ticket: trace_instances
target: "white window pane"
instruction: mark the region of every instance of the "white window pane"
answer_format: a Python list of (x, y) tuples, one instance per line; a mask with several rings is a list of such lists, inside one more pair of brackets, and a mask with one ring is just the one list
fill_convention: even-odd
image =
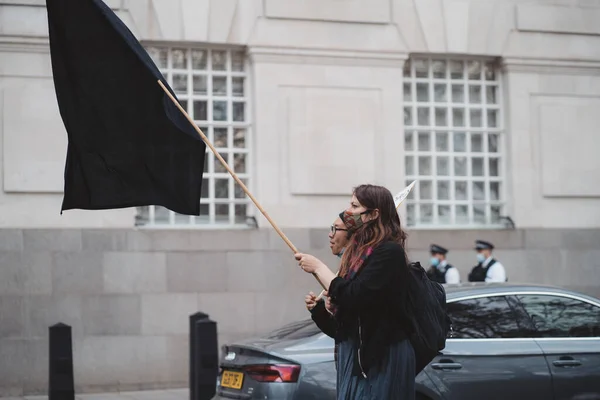
[(226, 70), (226, 52), (224, 51), (215, 51), (213, 50), (211, 54), (212, 58), (212, 69), (216, 71), (222, 71)]
[(426, 83), (417, 83), (416, 86), (417, 98), (417, 102), (428, 102), (429, 100), (429, 85)]
[(411, 89), (412, 87), (410, 83), (404, 83), (403, 86), (404, 101), (407, 102), (413, 101), (412, 100), (412, 91)]
[(237, 148), (246, 148), (246, 133), (247, 135), (246, 129), (242, 128), (235, 128), (234, 130), (233, 143), (234, 147)]
[(457, 85), (452, 85), (452, 101), (455, 103), (464, 103), (465, 98), (464, 93), (464, 86), (461, 84)]
[(227, 95), (227, 78), (225, 77), (218, 76), (214, 76), (212, 82), (213, 88), (212, 86), (212, 91), (213, 95), (223, 96)]
[(415, 73), (417, 78), (426, 78), (428, 75), (428, 70), (429, 68), (427, 60), (417, 59), (414, 62)]
[(436, 108), (435, 110), (435, 114), (436, 126), (444, 126), (442, 127), (448, 126), (447, 117), (447, 109), (445, 108)]
[(501, 215), (501, 207), (499, 206), (491, 206), (491, 222), (492, 224), (496, 224), (500, 223), (501, 219), (500, 217)]
[(406, 60), (406, 61), (403, 68), (403, 76), (406, 77), (411, 77), (411, 60)]
[(407, 223), (409, 226), (413, 226), (415, 224), (416, 220), (416, 208), (414, 204), (407, 204)]
[(481, 78), (481, 73), (482, 71), (481, 66), (481, 62), (477, 61), (469, 61), (467, 63), (468, 79), (471, 80), (480, 80)]
[(469, 222), (468, 211), (468, 206), (464, 205), (457, 205), (455, 208), (456, 222), (459, 224), (465, 224)]
[(193, 79), (193, 90), (194, 94), (205, 95), (207, 94), (207, 77), (205, 76), (194, 76)]
[(437, 159), (437, 175), (440, 176), (449, 176), (450, 174), (450, 168), (449, 157), (443, 156), (438, 156)]
[(170, 210), (161, 206), (154, 206), (154, 223), (159, 224), (167, 224), (169, 223), (170, 215)]
[(481, 204), (475, 204), (473, 208), (474, 222), (477, 224), (485, 224), (485, 205)]
[(453, 115), (453, 126), (456, 127), (463, 127), (465, 126), (465, 122), (464, 118), (465, 110), (461, 108), (454, 108), (452, 109)]
[(458, 156), (454, 158), (454, 175), (457, 176), (466, 176), (467, 174), (467, 158), (463, 156)]
[(213, 120), (218, 121), (226, 121), (227, 119), (227, 102), (225, 101), (213, 101)]
[(437, 199), (440, 200), (450, 200), (450, 182), (448, 181), (438, 181), (437, 184)]
[(247, 213), (247, 205), (235, 205), (235, 222), (239, 224), (244, 223), (246, 219)]
[(487, 86), (486, 89), (486, 100), (487, 104), (493, 105), (497, 104), (497, 86)]
[(488, 110), (487, 112), (487, 116), (488, 122), (487, 120), (488, 127), (493, 128), (498, 127), (497, 115), (497, 111), (495, 110)]
[(187, 50), (185, 49), (173, 49), (172, 52), (172, 68), (177, 69), (187, 69)]
[(455, 152), (465, 152), (466, 150), (466, 134), (464, 133), (454, 133), (453, 136), (453, 148)]
[(482, 103), (482, 99), (481, 86), (479, 85), (475, 86), (470, 84), (469, 89), (469, 102), (472, 104), (480, 104)]
[(420, 200), (432, 200), (432, 182), (430, 181), (419, 181), (419, 196)]
[(451, 221), (451, 207), (447, 205), (442, 205), (444, 206), (438, 206), (438, 221), (442, 224), (449, 224)]
[(228, 147), (228, 129), (226, 128), (219, 128), (215, 127), (213, 130), (213, 137), (214, 135), (213, 143), (215, 147), (220, 148), (224, 148)]
[(405, 126), (409, 126), (413, 125), (412, 118), (411, 107), (404, 107), (404, 124)]
[(420, 205), (420, 222), (426, 224), (432, 223), (433, 221), (433, 206), (429, 204), (424, 204)]
[(236, 97), (242, 97), (245, 95), (244, 84), (244, 78), (240, 77), (233, 77), (232, 80), (232, 95)]
[(485, 200), (485, 193), (484, 182), (477, 181), (473, 181), (475, 182), (472, 182), (472, 192), (473, 200)]
[(411, 176), (415, 174), (414, 163), (414, 157), (412, 156), (405, 156), (405, 174)]
[(467, 200), (468, 196), (467, 189), (467, 182), (465, 181), (456, 181), (455, 184), (455, 189), (454, 196), (455, 200)]
[(232, 71), (239, 72), (243, 72), (245, 68), (245, 57), (243, 52), (240, 51), (236, 51), (231, 53), (231, 57)]
[(228, 223), (229, 221), (229, 205), (227, 204), (216, 204), (215, 207), (215, 222), (218, 223)]
[(186, 75), (178, 74), (174, 74), (173, 77), (173, 89), (176, 94), (183, 93), (187, 93), (187, 88), (188, 76)]
[(471, 152), (483, 152), (483, 138), (482, 134), (476, 133), (472, 133), (471, 136)]
[(431, 149), (431, 143), (430, 139), (431, 137), (429, 132), (419, 132), (418, 135), (418, 147), (419, 151), (430, 151)]
[(444, 152), (449, 150), (448, 134), (444, 132), (442, 133), (436, 133), (436, 150), (439, 151), (444, 151)]
[(471, 109), (470, 112), (470, 126), (473, 127), (482, 127), (482, 110), (480, 109)]
[(490, 190), (490, 200), (495, 201), (500, 200), (500, 184), (497, 182), (490, 182), (489, 186)]
[(207, 102), (205, 101), (194, 101), (193, 104), (193, 118), (196, 120), (201, 120), (206, 121), (207, 119)]
[(205, 50), (192, 50), (192, 68), (195, 70), (206, 70), (207, 64), (207, 51)]
[(418, 174), (422, 176), (428, 176), (432, 174), (432, 170), (431, 163), (432, 159), (428, 156), (423, 156), (418, 158), (419, 167)]
[(464, 77), (464, 66), (462, 61), (451, 61), (450, 64), (450, 74), (451, 79), (463, 79)]
[(488, 81), (494, 81), (496, 78), (495, 67), (493, 62), (486, 62), (484, 67), (485, 79)]
[(419, 107), (417, 108), (418, 120), (418, 125), (421, 126), (429, 126), (430, 124), (430, 114), (429, 110), (431, 110), (427, 107)]
[(405, 151), (413, 151), (414, 149), (414, 145), (413, 132), (411, 131), (407, 131), (409, 132), (405, 132)]
[(476, 157), (478, 158), (472, 158), (472, 175), (475, 176), (484, 176), (484, 158), (480, 158)]
[(233, 113), (233, 121), (238, 122), (243, 122), (246, 120), (245, 109), (245, 103), (241, 102), (234, 102), (232, 103)]
[(432, 63), (433, 77), (437, 79), (442, 79), (446, 78), (446, 61), (440, 60), (434, 60)]
[(434, 87), (434, 101), (437, 102), (446, 102), (447, 100), (447, 85), (445, 84), (435, 84)]
[(235, 154), (234, 155), (234, 172), (239, 173), (245, 173), (247, 172), (246, 161), (246, 154), (241, 153), (237, 153)]
[(498, 135), (496, 134), (489, 134), (488, 137), (488, 152), (492, 153), (496, 153), (499, 151), (498, 146)]
[(489, 161), (489, 176), (494, 177), (498, 177), (499, 175), (499, 160), (496, 158), (490, 158)]
[(228, 198), (229, 194), (229, 182), (228, 184), (229, 179), (225, 178), (226, 179), (221, 179), (215, 178), (215, 198), (220, 198), (224, 199)]

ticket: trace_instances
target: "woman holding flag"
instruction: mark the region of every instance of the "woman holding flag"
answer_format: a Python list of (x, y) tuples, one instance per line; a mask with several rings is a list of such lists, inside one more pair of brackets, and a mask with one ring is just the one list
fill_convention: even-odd
[(355, 399), (414, 399), (415, 361), (414, 351), (408, 339), (410, 324), (405, 308), (409, 275), (406, 254), (404, 248), (406, 235), (401, 226), (392, 195), (385, 187), (372, 185), (361, 185), (355, 189), (349, 206), (340, 216), (351, 233), (351, 238), (343, 254), (338, 277), (320, 260), (311, 255), (299, 253), (295, 255), (302, 269), (308, 273), (314, 273), (327, 289), (334, 311), (336, 326), (335, 338), (338, 345), (337, 370), (337, 398), (346, 400)]

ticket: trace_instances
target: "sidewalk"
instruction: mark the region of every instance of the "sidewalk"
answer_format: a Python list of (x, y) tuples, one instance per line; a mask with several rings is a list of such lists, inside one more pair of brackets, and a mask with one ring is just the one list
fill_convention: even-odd
[[(75, 400), (189, 400), (189, 389), (169, 389), (167, 390), (135, 391), (129, 392), (96, 393), (94, 394), (75, 394)], [(0, 397), (0, 400), (48, 400), (48, 396), (44, 395), (41, 396), (37, 395), (35, 396), (13, 397)]]

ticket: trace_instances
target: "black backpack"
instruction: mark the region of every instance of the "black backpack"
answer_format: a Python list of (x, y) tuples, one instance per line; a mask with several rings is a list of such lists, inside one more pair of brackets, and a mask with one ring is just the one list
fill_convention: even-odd
[(416, 364), (416, 374), (422, 371), (445, 347), (446, 338), (451, 328), (451, 320), (447, 312), (445, 290), (441, 284), (431, 280), (419, 262), (414, 262), (409, 264), (410, 277), (407, 310), (413, 328), (410, 334), (410, 340), (415, 352)]

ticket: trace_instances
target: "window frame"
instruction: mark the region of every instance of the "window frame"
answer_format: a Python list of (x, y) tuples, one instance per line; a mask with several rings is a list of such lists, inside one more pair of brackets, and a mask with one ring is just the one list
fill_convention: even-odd
[[(243, 154), (245, 158), (245, 172), (235, 172), (252, 193), (254, 183), (254, 130), (252, 100), (251, 66), (246, 48), (239, 46), (169, 42), (144, 41), (143, 45), (150, 55), (150, 49), (165, 50), (167, 55), (166, 66), (156, 65), (159, 70), (176, 93), (184, 108), (231, 168), (235, 171), (234, 155)], [(136, 207), (136, 227), (144, 229), (187, 229), (208, 230), (231, 229), (247, 229), (256, 227), (255, 212), (252, 202), (215, 156), (210, 148), (206, 146), (205, 168), (203, 172), (203, 189), (200, 201), (201, 209), (200, 216), (184, 215), (168, 210), (168, 221), (156, 219), (158, 206)], [(213, 119), (213, 100), (226, 102), (227, 119), (223, 121)], [(173, 67), (173, 50), (185, 50), (187, 59), (185, 69)], [(213, 70), (212, 59), (214, 51), (226, 53), (225, 70)], [(227, 132), (227, 145), (219, 148), (214, 138), (214, 128), (225, 128)], [(213, 77), (225, 77), (226, 85), (226, 94), (213, 94)], [(193, 113), (194, 101), (206, 101), (206, 120), (200, 120)], [(200, 69), (193, 67), (192, 51), (204, 51), (205, 69)], [(186, 75), (186, 90), (184, 95), (174, 88), (173, 75)], [(227, 198), (216, 198), (216, 183), (218, 179), (227, 179)], [(194, 93), (194, 76), (205, 76), (206, 94)], [(233, 106), (237, 102), (244, 102), (244, 121), (234, 121)], [(233, 96), (233, 78), (243, 78), (243, 96)], [(235, 129), (245, 129), (244, 147), (236, 147), (234, 143)], [(243, 54), (242, 71), (233, 70), (231, 56), (236, 53)], [(217, 214), (218, 205), (227, 206), (229, 214)], [(245, 217), (238, 216), (236, 210), (245, 210)], [(236, 197), (236, 192), (241, 192), (242, 197)], [(214, 171), (217, 164), (221, 170)]]
[[(520, 300), (515, 296), (522, 295), (544, 295), (562, 297), (580, 301), (590, 304), (596, 307), (600, 308), (600, 301), (575, 294), (551, 291), (539, 291), (534, 290), (522, 291), (508, 290), (482, 294), (464, 295), (460, 295), (454, 298), (447, 300), (447, 303), (451, 303), (466, 300), (485, 297), (494, 297), (498, 296), (513, 297), (520, 303)], [(575, 340), (584, 341), (600, 341), (600, 337), (542, 337), (535, 335), (529, 337), (517, 338), (456, 338), (448, 337), (446, 341), (521, 341), (525, 340), (548, 341), (571, 341)]]
[[(503, 75), (499, 67), (498, 58), (490, 57), (439, 55), (414, 53), (405, 61), (410, 64), (410, 76), (406, 76), (403, 68), (403, 93), (406, 86), (410, 84), (410, 95), (403, 94), (403, 111), (410, 107), (412, 120), (410, 125), (403, 124), (403, 135), (406, 185), (413, 181), (428, 180), (431, 184), (431, 200), (419, 200), (420, 188), (418, 183), (406, 201), (407, 225), (414, 229), (496, 229), (506, 227), (502, 217), (507, 214), (508, 184), (507, 163), (508, 157), (505, 119), (504, 88)], [(460, 152), (454, 152), (451, 135), (446, 136), (447, 151), (436, 151), (435, 140), (438, 133), (453, 133), (451, 132), (465, 133), (465, 150)], [(481, 127), (470, 127), (470, 119), (467, 112), (463, 113), (464, 127), (454, 127), (452, 111), (455, 107), (465, 111), (474, 108), (482, 110)], [(481, 82), (481, 102), (477, 104), (469, 103), (470, 82)], [(468, 74), (468, 62), (481, 62), (480, 81), (470, 80)], [(459, 156), (465, 158), (466, 175), (455, 177), (453, 165), (454, 158)], [(463, 62), (463, 77), (459, 79), (451, 79), (450, 64), (453, 60)], [(436, 126), (435, 118), (435, 106), (446, 107), (446, 126)], [(472, 173), (472, 159), (479, 154), (483, 160), (483, 175), (474, 177)], [(419, 175), (419, 157), (430, 157), (431, 175)], [(428, 77), (416, 77), (414, 63), (421, 60), (426, 61), (428, 66)], [(437, 157), (446, 155), (448, 162), (448, 175), (437, 175)], [(466, 200), (456, 200), (454, 186), (457, 181), (466, 182)], [(434, 69), (433, 64), (437, 61), (444, 61), (446, 65), (446, 78), (437, 78), (433, 76)], [(482, 152), (472, 152), (471, 147), (471, 134), (482, 133)], [(449, 182), (449, 198), (445, 200), (438, 199), (437, 186), (440, 181)], [(442, 83), (446, 85), (446, 102), (436, 102), (434, 85)], [(418, 125), (418, 107), (426, 107), (430, 110), (429, 117), (429, 125)], [(418, 102), (417, 83), (428, 83), (428, 98), (426, 102)], [(484, 200), (473, 199), (473, 181), (484, 183)], [(418, 147), (418, 140), (420, 132), (429, 133), (429, 151), (421, 151)], [(461, 104), (452, 100), (452, 85), (463, 85), (463, 98)], [(422, 222), (420, 215), (420, 206), (432, 206), (432, 222)], [(495, 104), (491, 107), (487, 102), (486, 86), (493, 86), (497, 87)], [(497, 135), (498, 153), (488, 152), (488, 137), (491, 133)], [(488, 111), (491, 109), (497, 110), (497, 127), (488, 128)], [(475, 205), (483, 205), (485, 223), (475, 222)], [(467, 207), (467, 222), (463, 223), (457, 220), (457, 210), (459, 206)], [(487, 81), (485, 77), (485, 64), (494, 64), (495, 79)], [(438, 207), (445, 207), (451, 209), (447, 222), (440, 222)], [(491, 176), (489, 172), (490, 157), (498, 160), (498, 176)], [(494, 181), (499, 184), (498, 199), (492, 201), (490, 187)], [(407, 156), (413, 158), (411, 175), (406, 169)], [(407, 135), (412, 135), (412, 150), (406, 150)], [(498, 221), (493, 221), (493, 207), (498, 207)], [(414, 208), (414, 221), (409, 221), (410, 208)]]

